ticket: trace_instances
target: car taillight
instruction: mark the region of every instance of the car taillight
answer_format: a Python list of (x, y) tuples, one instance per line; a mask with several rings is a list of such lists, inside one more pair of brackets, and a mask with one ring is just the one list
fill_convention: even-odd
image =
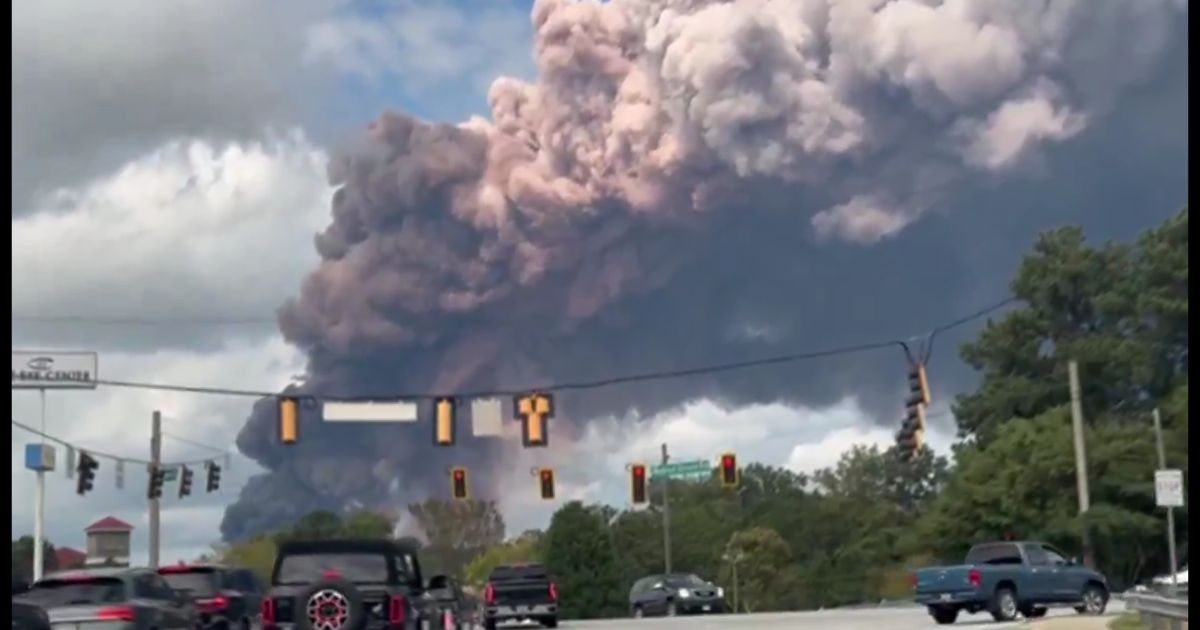
[(915, 572), (911, 574), (910, 579), (911, 587), (915, 590), (918, 585), (918, 577)]
[(968, 574), (968, 578), (970, 586), (974, 588), (978, 588), (982, 582), (982, 577), (980, 572), (976, 569), (971, 569)]
[(134, 621), (134, 608), (126, 606), (118, 606), (102, 608), (97, 612), (97, 617), (102, 620), (115, 621), (115, 620), (126, 621)]
[(555, 583), (551, 582), (549, 585), (549, 594), (551, 602), (557, 602), (558, 596), (558, 591), (557, 587)]
[(262, 624), (265, 626), (273, 625), (276, 621), (276, 613), (274, 600), (270, 598), (264, 598), (262, 601), (261, 610)]
[(407, 607), (406, 599), (402, 596), (394, 595), (389, 598), (388, 620), (390, 624), (397, 625), (403, 625), (406, 619)]
[(196, 603), (198, 607), (204, 610), (224, 610), (228, 608), (229, 604), (229, 600), (223, 596), (214, 596), (216, 597), (204, 599), (197, 599)]

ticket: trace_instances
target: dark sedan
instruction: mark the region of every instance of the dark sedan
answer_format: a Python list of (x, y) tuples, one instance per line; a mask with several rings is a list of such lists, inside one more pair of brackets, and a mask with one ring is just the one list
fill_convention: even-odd
[(197, 620), (194, 607), (174, 590), (155, 572), (147, 569), (107, 568), (64, 572), (51, 575), (33, 584), (30, 589), (13, 598), (14, 603), (26, 603), (41, 607), (48, 616), (51, 627), (57, 630), (193, 630)]
[(716, 614), (724, 611), (724, 593), (722, 588), (691, 574), (651, 575), (638, 580), (632, 588), (629, 596), (632, 615), (637, 618), (657, 615), (674, 616), (678, 614)]

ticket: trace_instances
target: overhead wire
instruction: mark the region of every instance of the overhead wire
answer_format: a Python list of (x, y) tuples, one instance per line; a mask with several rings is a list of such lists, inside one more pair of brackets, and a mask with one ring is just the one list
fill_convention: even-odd
[[(111, 460), (138, 464), (151, 465), (152, 461), (143, 458), (119, 455), (83, 446), (60, 437), (45, 432), (12, 418), (11, 425), (65, 447), (72, 449), (77, 452), (84, 452), (94, 456)], [(208, 458), (166, 462), (160, 462), (160, 467), (169, 468), (180, 466), (196, 466), (206, 464), (215, 458)]]

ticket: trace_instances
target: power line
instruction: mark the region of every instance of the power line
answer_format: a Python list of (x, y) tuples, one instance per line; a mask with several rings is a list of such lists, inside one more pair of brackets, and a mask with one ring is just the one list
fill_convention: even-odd
[[(70, 448), (78, 452), (85, 452), (91, 455), (112, 460), (138, 464), (151, 465), (151, 460), (118, 455), (78, 445), (61, 438), (44, 432), (13, 419), (11, 421), (13, 426), (65, 447)], [(191, 466), (198, 466), (210, 462), (212, 458), (162, 463), (162, 467), (167, 468), (186, 465)]]
[(18, 323), (59, 324), (86, 324), (109, 325), (154, 326), (203, 325), (223, 326), (228, 325), (256, 325), (277, 323), (277, 319), (273, 317), (183, 317), (176, 318), (156, 317), (115, 317), (64, 315), (12, 315), (12, 321)]
[(224, 455), (229, 453), (231, 449), (223, 449), (185, 437), (177, 435), (164, 431), (160, 431), (161, 435), (181, 443), (207, 450)]
[[(513, 389), (503, 389), (460, 392), (390, 392), (383, 394), (352, 396), (312, 393), (295, 396), (307, 400), (359, 402), (389, 398), (402, 399), (421, 399), (442, 397), (451, 395), (463, 398), (483, 398), (517, 396), (531, 392), (556, 392), (595, 389), (629, 383), (662, 380), (717, 373), (851, 354), (892, 347), (905, 348), (905, 342), (898, 340), (889, 340), (826, 349), (682, 369), (637, 373), (600, 379), (561, 382)], [(96, 379), (95, 384), (113, 387), (225, 396), (263, 398), (282, 397), (279, 392), (271, 391), (103, 379)], [(1017, 298), (1011, 297), (932, 329), (930, 335), (962, 325), (1013, 303)]]

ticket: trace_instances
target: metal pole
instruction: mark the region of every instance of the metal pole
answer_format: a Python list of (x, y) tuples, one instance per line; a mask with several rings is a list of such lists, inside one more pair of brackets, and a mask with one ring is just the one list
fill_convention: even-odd
[(736, 558), (732, 560), (733, 583), (733, 613), (738, 614), (739, 596), (738, 564), (738, 559)]
[[(158, 498), (149, 499), (149, 568), (159, 568), (161, 542), (160, 535), (160, 502)], [(152, 471), (157, 470), (161, 463), (161, 413), (157, 410), (152, 413), (152, 433), (150, 445)]]
[[(34, 582), (39, 580), (43, 577), (44, 561), (44, 534), (45, 474), (44, 470), (39, 469), (36, 473), (35, 503), (34, 510), (34, 541), (32, 574)], [(39, 389), (40, 401), (40, 418), (41, 444), (44, 452), (46, 441), (46, 389)]]
[[(672, 570), (670, 529), (669, 502), (669, 477), (663, 475), (662, 482), (663, 504), (663, 537), (665, 574), (671, 574)], [(669, 456), (667, 444), (663, 443), (661, 448), (662, 452), (662, 465), (667, 465), (669, 461)]]
[[(1090, 495), (1089, 490), (1081, 395), (1077, 362), (1072, 359), (1068, 363), (1073, 433), (1077, 480), (1079, 511), (1081, 517), (1086, 516), (1090, 506)], [(1082, 539), (1084, 562), (1089, 568), (1095, 568), (1095, 558), (1091, 543), (1090, 532), (1085, 520), (1082, 526)]]
[[(1171, 596), (1175, 595), (1178, 587), (1177, 578), (1178, 569), (1176, 552), (1174, 507), (1167, 507), (1168, 527), (1168, 546), (1171, 577)], [(1167, 466), (1163, 432), (1159, 408), (1155, 407), (1153, 411), (1153, 420), (1158, 458), (1158, 466), (1160, 470), (1165, 470)]]

